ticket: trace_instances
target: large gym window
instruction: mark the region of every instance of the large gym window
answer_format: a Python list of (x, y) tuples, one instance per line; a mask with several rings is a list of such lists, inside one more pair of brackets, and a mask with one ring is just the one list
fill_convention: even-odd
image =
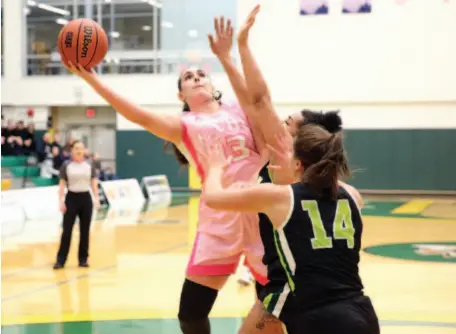
[(26, 43), (28, 75), (64, 75), (68, 73), (61, 63), (56, 43), (59, 31), (69, 20), (80, 18), (90, 18), (102, 25), (109, 37), (110, 47), (106, 59), (97, 69), (100, 74), (163, 74), (174, 73), (187, 66), (199, 66), (212, 71), (222, 70), (219, 63), (211, 53), (208, 45), (207, 34), (213, 30), (213, 17), (222, 13), (236, 20), (236, 0), (221, 1), (203, 0), (23, 0), (27, 27), (27, 39)]

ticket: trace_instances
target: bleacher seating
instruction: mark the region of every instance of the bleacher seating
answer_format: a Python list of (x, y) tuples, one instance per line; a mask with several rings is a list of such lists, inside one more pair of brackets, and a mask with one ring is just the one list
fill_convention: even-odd
[(36, 166), (27, 166), (27, 157), (23, 156), (2, 156), (1, 161), (2, 190), (15, 189), (21, 188), (25, 186), (26, 188), (33, 187), (40, 187), (56, 185), (58, 180), (40, 177), (40, 169)]

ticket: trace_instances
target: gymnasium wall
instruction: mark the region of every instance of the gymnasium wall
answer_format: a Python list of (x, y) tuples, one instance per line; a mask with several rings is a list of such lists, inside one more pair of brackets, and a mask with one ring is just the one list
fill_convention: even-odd
[[(171, 152), (167, 153), (164, 148), (165, 142), (139, 127), (118, 114), (117, 122), (116, 143), (116, 153), (117, 171), (120, 177), (134, 177), (139, 179), (144, 176), (148, 175), (167, 174), (170, 185), (174, 187), (188, 187), (188, 171), (184, 168), (179, 166)], [(150, 109), (164, 114), (169, 113), (177, 113), (179, 108), (177, 105), (173, 107), (159, 106), (149, 106)]]
[[(374, 104), (381, 102), (401, 102), (456, 101), (456, 95), (456, 20), (456, 2), (443, 0), (388, 0), (372, 1), (372, 14), (342, 14), (342, 0), (329, 0), (329, 15), (299, 16), (300, 1), (278, 1), (268, 0), (261, 1), (262, 9), (251, 36), (251, 43), (260, 64), (269, 80), (275, 101), (279, 103), (302, 102), (358, 102)], [(238, 0), (238, 23), (242, 21), (258, 0)]]

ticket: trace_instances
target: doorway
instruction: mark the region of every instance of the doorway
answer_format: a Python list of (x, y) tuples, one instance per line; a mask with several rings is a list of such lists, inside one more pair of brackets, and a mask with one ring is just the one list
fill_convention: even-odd
[(116, 149), (116, 130), (115, 125), (105, 125), (69, 124), (67, 127), (67, 135), (72, 138), (81, 140), (88, 149), (90, 153), (98, 153), (102, 166), (102, 168), (111, 167), (115, 171)]

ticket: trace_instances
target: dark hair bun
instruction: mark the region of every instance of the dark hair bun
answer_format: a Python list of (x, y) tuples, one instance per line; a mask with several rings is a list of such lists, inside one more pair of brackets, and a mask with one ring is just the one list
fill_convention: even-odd
[(331, 133), (334, 133), (339, 131), (342, 130), (342, 120), (339, 114), (339, 113), (338, 109), (337, 111), (330, 111), (322, 114), (321, 125)]

